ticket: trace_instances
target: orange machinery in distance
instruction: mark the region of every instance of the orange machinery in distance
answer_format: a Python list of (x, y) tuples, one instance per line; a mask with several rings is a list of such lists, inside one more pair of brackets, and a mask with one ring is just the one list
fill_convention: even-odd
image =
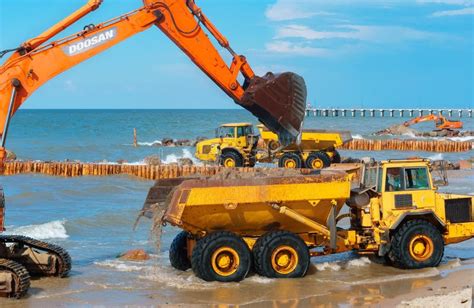
[[(297, 139), (304, 119), (306, 99), (306, 87), (303, 78), (293, 73), (272, 74), (268, 73), (262, 77), (256, 76), (245, 57), (234, 52), (229, 43), (192, 0), (143, 0), (143, 6), (129, 13), (99, 24), (85, 26), (83, 31), (55, 41), (47, 42), (52, 38), (91, 12), (99, 8), (103, 0), (89, 0), (87, 4), (35, 38), (28, 40), (19, 47), (1, 52), (0, 57), (9, 52), (14, 52), (0, 68), (0, 163), (5, 157), (5, 143), (10, 119), (31, 94), (51, 78), (119, 43), (132, 36), (150, 28), (155, 25), (165, 34), (210, 78), (229, 96), (238, 104), (251, 112), (264, 124), (278, 135), (283, 144), (289, 144)], [(232, 56), (231, 64), (227, 65), (203, 28), (207, 30)], [(237, 79), (241, 75), (244, 81), (241, 85)]]
[(436, 126), (436, 129), (440, 130), (447, 129), (462, 129), (463, 127), (463, 122), (458, 120), (452, 120), (448, 119), (441, 115), (430, 114), (430, 115), (415, 118), (405, 122), (403, 126), (410, 126), (418, 123), (430, 121), (434, 121)]

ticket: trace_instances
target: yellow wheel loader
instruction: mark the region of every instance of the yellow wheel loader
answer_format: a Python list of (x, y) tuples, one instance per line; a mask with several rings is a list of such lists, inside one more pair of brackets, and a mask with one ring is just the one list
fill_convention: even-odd
[[(310, 263), (310, 258), (352, 250), (358, 253), (403, 269), (413, 269), (438, 266), (442, 258), (445, 245), (464, 241), (473, 237), (474, 229), (473, 196), (438, 192), (431, 177), (429, 160), (388, 160), (373, 166), (365, 166), (359, 183), (355, 184), (348, 173), (323, 170), (314, 175), (236, 179), (215, 178), (187, 180), (181, 179), (181, 183), (170, 193), (168, 207), (162, 219), (163, 223), (179, 227), (183, 230), (172, 243), (170, 251), (171, 265), (180, 270), (192, 268), (196, 275), (204, 280), (226, 282), (243, 280), (252, 268), (260, 275), (275, 278), (293, 278), (305, 276)], [(339, 214), (344, 207), (349, 207), (345, 214)], [(347, 219), (346, 227), (342, 228), (341, 222)]]
[(257, 146), (258, 139), (254, 134), (252, 124), (248, 123), (227, 123), (229, 124), (224, 124), (217, 128), (215, 132), (215, 138), (201, 141), (196, 146), (195, 157), (203, 161), (215, 162), (223, 166), (231, 168), (233, 167), (254, 166), (256, 162)]

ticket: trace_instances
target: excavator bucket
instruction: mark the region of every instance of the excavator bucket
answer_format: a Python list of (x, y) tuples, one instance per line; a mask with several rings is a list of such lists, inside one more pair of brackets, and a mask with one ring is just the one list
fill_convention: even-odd
[(253, 113), (265, 126), (278, 135), (281, 145), (288, 145), (296, 141), (300, 135), (305, 114), (307, 90), (304, 79), (295, 73), (288, 72), (276, 75), (268, 73), (263, 77), (254, 77), (249, 83), (244, 86), (245, 92), (241, 101), (237, 103)]

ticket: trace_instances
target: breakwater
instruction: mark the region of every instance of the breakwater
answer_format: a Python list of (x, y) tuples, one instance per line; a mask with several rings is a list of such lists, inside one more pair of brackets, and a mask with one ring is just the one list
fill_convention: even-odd
[[(56, 176), (72, 177), (85, 176), (99, 176), (122, 175), (128, 175), (150, 180), (167, 179), (190, 176), (194, 175), (211, 176), (221, 172), (225, 168), (218, 166), (189, 166), (167, 165), (138, 165), (116, 164), (83, 163), (61, 162), (43, 162), (21, 161), (5, 162), (0, 169), (0, 175), (13, 175), (27, 173), (35, 173)], [(240, 172), (254, 172), (254, 168), (240, 168)]]
[(423, 151), (428, 152), (449, 153), (472, 151), (474, 143), (470, 141), (460, 142), (445, 140), (403, 140), (399, 139), (379, 140), (359, 139), (355, 139), (341, 146), (340, 149), (363, 151), (380, 151), (384, 150), (405, 151)]

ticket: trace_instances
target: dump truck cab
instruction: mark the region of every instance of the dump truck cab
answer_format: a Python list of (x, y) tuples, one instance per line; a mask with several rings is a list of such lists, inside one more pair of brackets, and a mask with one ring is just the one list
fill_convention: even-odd
[(351, 214), (356, 218), (351, 220), (352, 230), (358, 230), (358, 236), (370, 229), (370, 240), (361, 242), (357, 245), (360, 253), (366, 253), (375, 252), (376, 256), (386, 258), (407, 268), (415, 268), (429, 266), (435, 266), (440, 262), (443, 252), (444, 245), (460, 242), (472, 237), (474, 233), (474, 218), (473, 203), (474, 197), (467, 195), (461, 195), (446, 193), (439, 193), (433, 181), (429, 160), (417, 159), (415, 160), (388, 160), (374, 166), (366, 166), (364, 170), (363, 181), (360, 187), (352, 190), (351, 197), (348, 203), (351, 208)]
[(215, 138), (201, 141), (196, 146), (196, 151), (195, 156), (202, 161), (217, 162), (226, 167), (232, 167), (255, 166), (255, 156), (256, 144), (258, 140), (254, 134), (252, 123), (228, 123), (218, 127), (215, 132)]

